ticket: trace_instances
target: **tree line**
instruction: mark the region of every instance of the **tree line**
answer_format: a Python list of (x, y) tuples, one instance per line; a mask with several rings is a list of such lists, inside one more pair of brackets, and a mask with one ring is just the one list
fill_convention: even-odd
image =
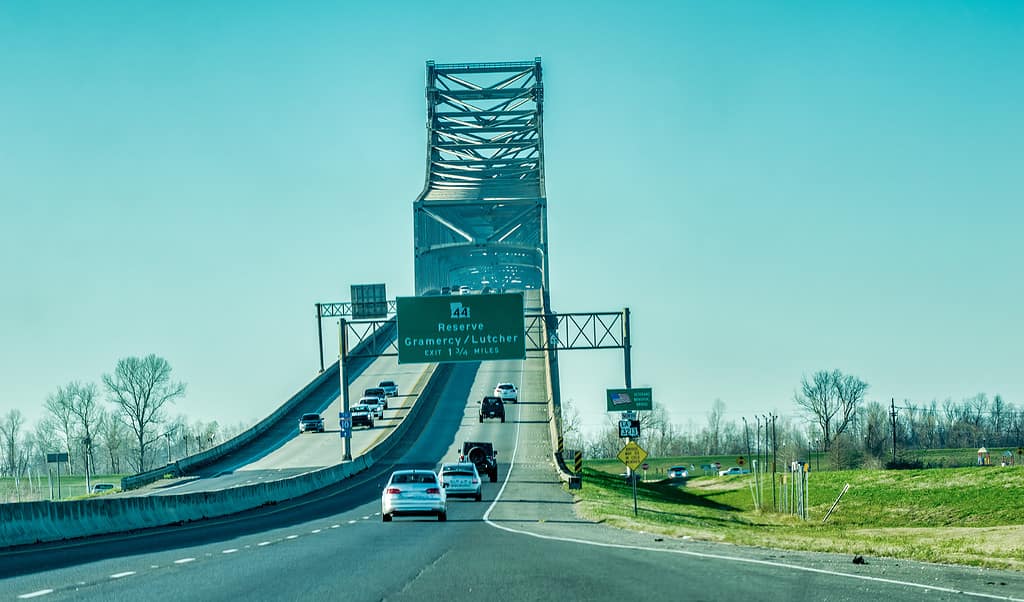
[(47, 472), (46, 454), (67, 453), (68, 461), (61, 472), (78, 475), (138, 473), (208, 448), (230, 438), (242, 430), (242, 424), (226, 428), (215, 422), (189, 421), (185, 416), (169, 417), (169, 404), (184, 396), (187, 385), (172, 378), (172, 369), (167, 359), (151, 354), (144, 357), (127, 357), (118, 361), (113, 371), (102, 375), (100, 383), (72, 381), (58, 388), (44, 400), (45, 415), (34, 425), (28, 425), (21, 411), (14, 408), (0, 418), (0, 476), (23, 478), (31, 473), (40, 474)]
[[(882, 466), (892, 455), (894, 425), (897, 452), (912, 450), (991, 447), (1024, 447), (1024, 410), (999, 395), (992, 397), (982, 393), (956, 401), (950, 398), (924, 403), (908, 399), (879, 401), (866, 399), (869, 385), (858, 377), (835, 370), (822, 370), (802, 378), (792, 400), (796, 413), (779, 415), (768, 412), (734, 420), (726, 419), (726, 403), (715, 399), (701, 425), (691, 420), (686, 425), (673, 424), (663, 406), (656, 405), (654, 411), (640, 412), (641, 436), (638, 442), (653, 457), (735, 455), (753, 456), (768, 449), (779, 452), (778, 460), (787, 462), (809, 457), (812, 452), (827, 454), (835, 467)], [(583, 450), (588, 457), (614, 458), (624, 443), (618, 436), (618, 415), (608, 414), (608, 424), (595, 433), (582, 433), (578, 411), (570, 401), (563, 405), (563, 432), (566, 447)]]

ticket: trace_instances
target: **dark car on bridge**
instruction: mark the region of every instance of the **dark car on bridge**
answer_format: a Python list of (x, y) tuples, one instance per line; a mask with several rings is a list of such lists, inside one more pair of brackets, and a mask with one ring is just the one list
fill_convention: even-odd
[(500, 397), (485, 396), (480, 403), (479, 416), (479, 422), (483, 422), (485, 418), (500, 418), (501, 422), (505, 423), (505, 409), (503, 401)]
[(491, 442), (464, 442), (460, 458), (460, 462), (470, 462), (476, 465), (477, 469), (480, 474), (487, 474), (491, 482), (497, 482), (497, 463), (496, 459), (497, 453)]
[(299, 433), (310, 432), (308, 431), (324, 432), (324, 423), (322, 417), (316, 413), (303, 414), (299, 422)]

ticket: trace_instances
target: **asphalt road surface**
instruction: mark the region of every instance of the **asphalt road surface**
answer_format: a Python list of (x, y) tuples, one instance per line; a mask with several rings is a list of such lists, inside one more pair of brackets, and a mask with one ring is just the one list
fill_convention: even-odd
[[(421, 429), (412, 429), (393, 455), (372, 469), (333, 488), (279, 506), (219, 520), (0, 554), (0, 596), (7, 599), (80, 600), (283, 600), (303, 598), (349, 600), (835, 600), (905, 600), (1024, 599), (1024, 579), (1021, 574), (868, 558), (868, 565), (852, 565), (848, 557), (719, 545), (618, 530), (580, 520), (573, 511), (573, 499), (560, 486), (550, 459), (542, 370), (536, 370), (537, 360), (456, 365), (446, 387), (436, 398), (420, 400), (428, 411)], [(399, 518), (384, 524), (380, 516), (380, 488), (393, 468), (438, 467), (442, 462), (455, 460), (463, 440), (491, 440), (499, 451), (499, 482), (484, 482), (484, 501), (450, 500), (447, 523), (428, 518)], [(521, 384), (521, 403), (507, 405), (507, 422), (478, 422), (476, 400), (489, 393), (498, 380)]]

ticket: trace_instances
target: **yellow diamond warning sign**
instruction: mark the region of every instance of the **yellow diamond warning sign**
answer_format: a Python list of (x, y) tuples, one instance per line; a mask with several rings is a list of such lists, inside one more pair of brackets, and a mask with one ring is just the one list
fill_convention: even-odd
[(631, 441), (625, 445), (621, 451), (617, 455), (618, 459), (633, 470), (636, 470), (647, 457), (648, 453), (636, 443)]

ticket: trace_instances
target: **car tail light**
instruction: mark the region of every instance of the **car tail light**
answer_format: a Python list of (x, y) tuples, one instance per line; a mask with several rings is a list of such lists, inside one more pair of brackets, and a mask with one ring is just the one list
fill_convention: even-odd
[(476, 484), (478, 483), (478, 479), (474, 478), (471, 480), (472, 484)]
[(401, 491), (399, 488), (391, 487), (386, 489), (386, 493), (392, 495), (401, 493)]
[(426, 488), (426, 493), (429, 494), (440, 494), (440, 489), (436, 487), (432, 487), (427, 489)]
[(460, 455), (460, 462), (463, 462), (465, 460), (465, 456), (464, 455)]

